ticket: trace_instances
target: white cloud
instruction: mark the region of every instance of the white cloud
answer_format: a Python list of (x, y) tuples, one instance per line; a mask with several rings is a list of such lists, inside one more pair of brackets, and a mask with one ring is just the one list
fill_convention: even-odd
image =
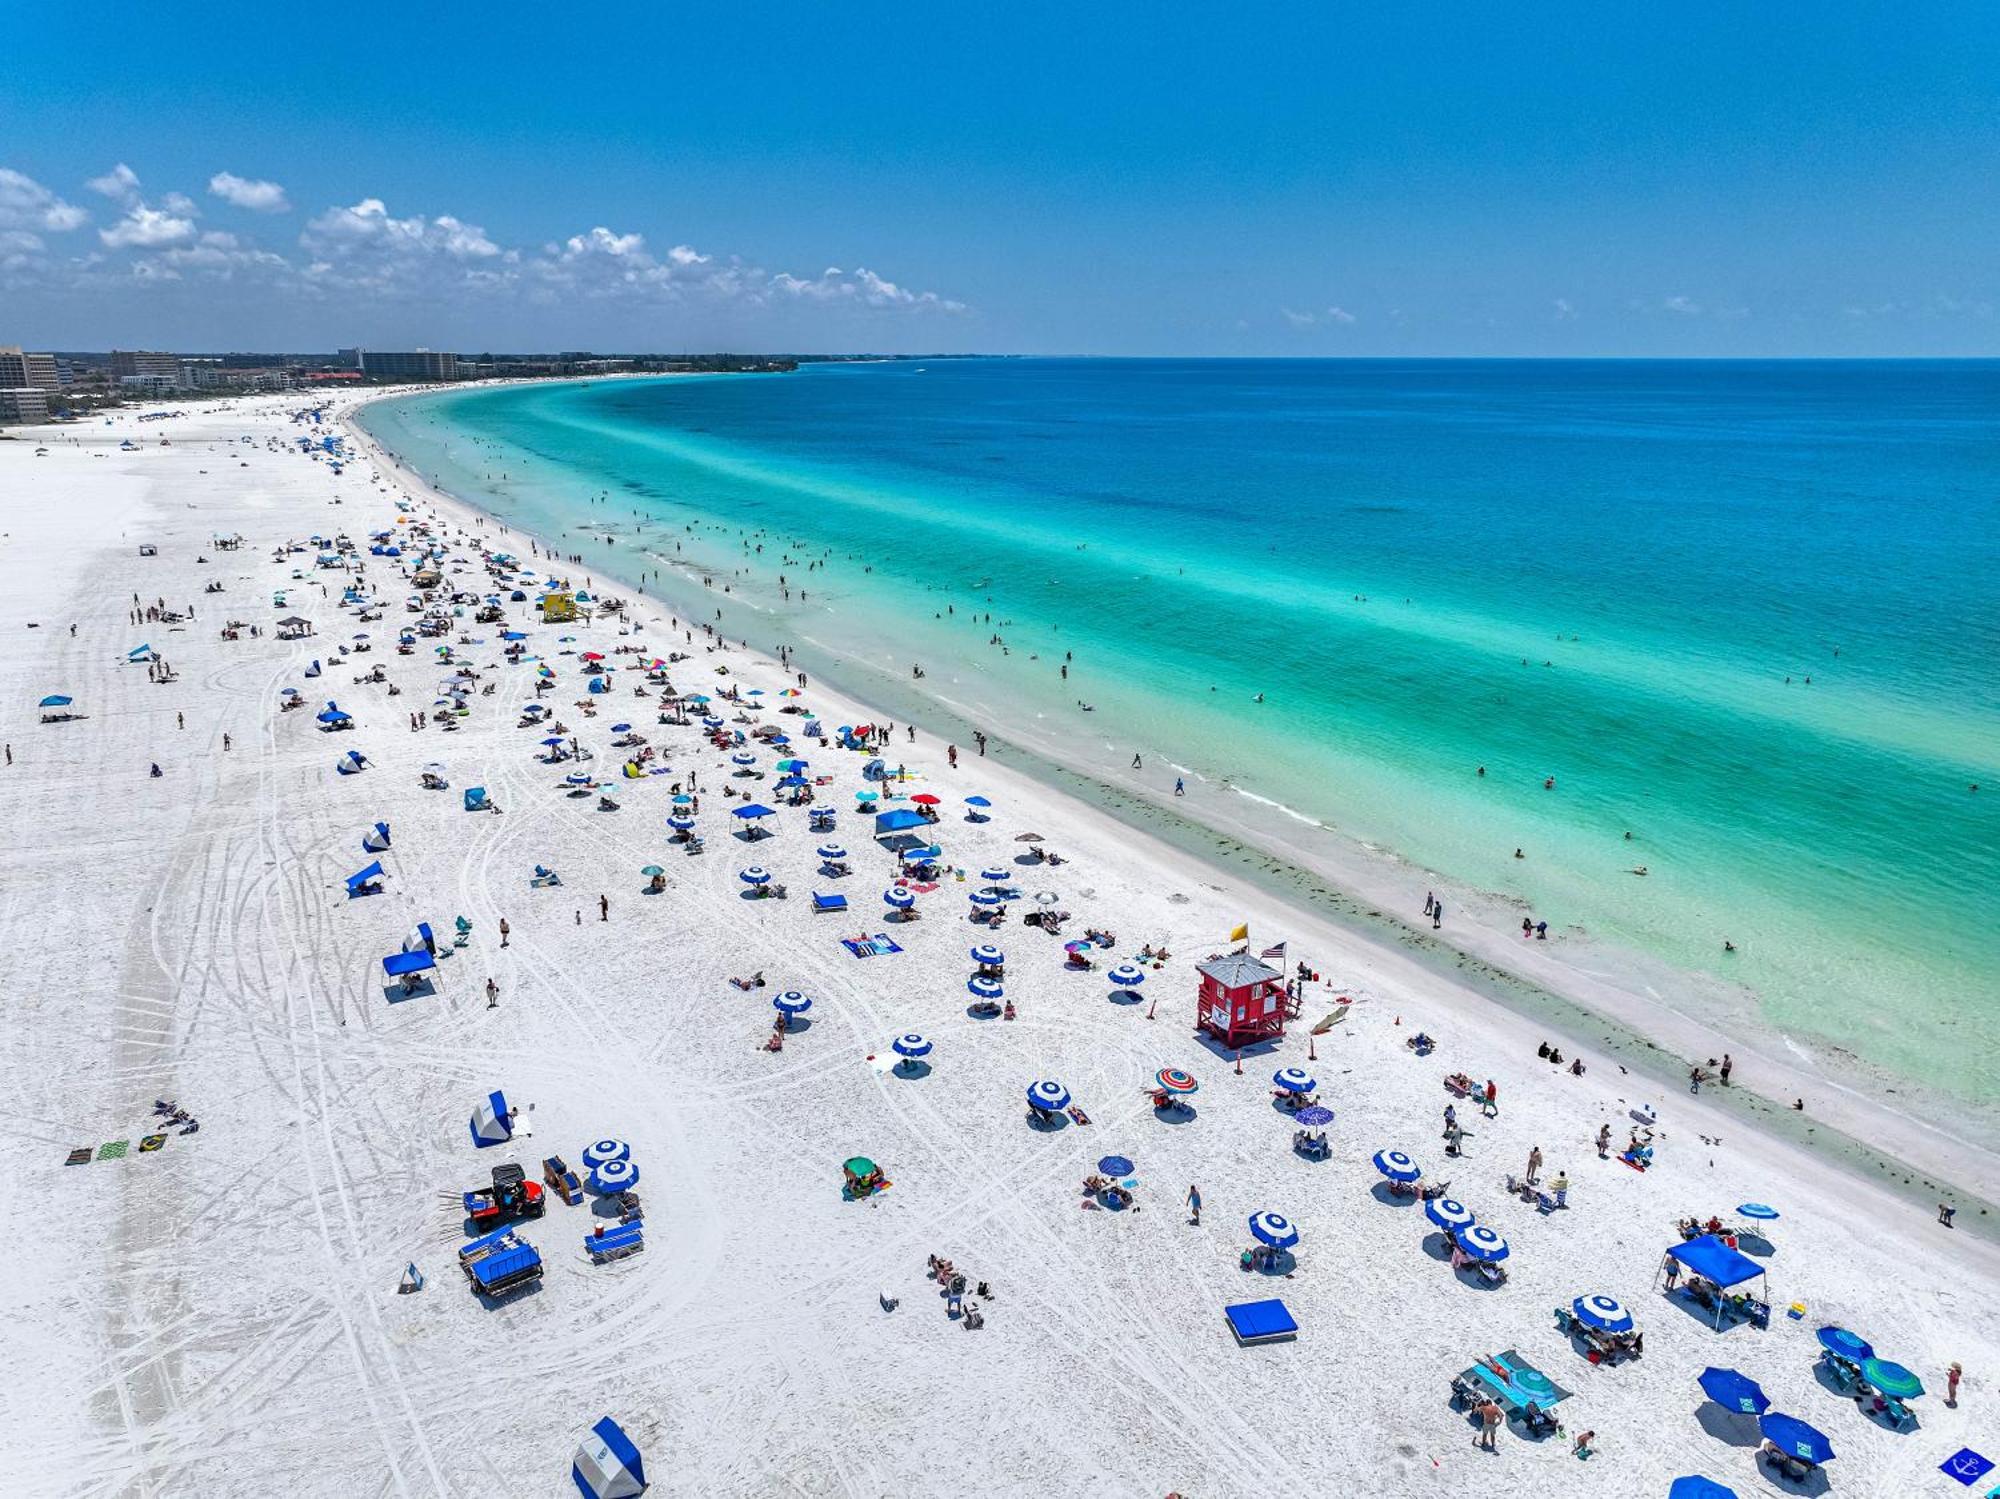
[(302, 245), (320, 255), (377, 251), (406, 256), (441, 254), (458, 259), (494, 257), (503, 253), (481, 228), (445, 214), (432, 219), (419, 214), (399, 219), (390, 215), (382, 199), (368, 197), (349, 207), (333, 207), (310, 221), (299, 239)]
[(136, 200), (140, 186), (140, 180), (130, 167), (120, 162), (104, 175), (89, 180), (86, 185), (91, 190), (115, 201), (128, 202)]
[(1677, 295), (1667, 298), (1662, 305), (1664, 310), (1682, 316), (1698, 316), (1702, 310), (1701, 306), (1685, 295)]
[(165, 207), (174, 214), (186, 217), (198, 217), (199, 209), (193, 200), (186, 195), (178, 192), (168, 192), (162, 200)]
[(187, 243), (196, 237), (195, 225), (189, 218), (151, 207), (141, 202), (130, 207), (124, 217), (111, 227), (98, 232), (103, 245), (113, 248), (157, 248)]
[(1328, 308), (1326, 312), (1326, 318), (1331, 323), (1342, 325), (1352, 325), (1356, 320), (1356, 316), (1336, 304)]
[(1318, 321), (1316, 315), (1310, 312), (1297, 311), (1288, 307), (1282, 309), (1282, 315), (1290, 325), (1296, 328), (1306, 328), (1315, 326)]
[(208, 184), (208, 192), (236, 207), (256, 212), (271, 213), (288, 212), (291, 206), (281, 185), (268, 180), (247, 179), (226, 171), (213, 175)]
[(0, 166), (0, 230), (64, 232), (75, 229), (87, 222), (88, 216), (84, 210), (65, 202), (44, 186), (22, 173)]
[(1577, 314), (1573, 305), (1568, 299), (1559, 297), (1553, 300), (1553, 306), (1556, 319), (1560, 321), (1574, 320)]
[(1322, 312), (1296, 310), (1286, 307), (1281, 309), (1283, 317), (1293, 328), (1304, 329), (1323, 325), (1330, 326), (1346, 326), (1354, 324), (1357, 320), (1355, 315), (1338, 305), (1331, 305)]

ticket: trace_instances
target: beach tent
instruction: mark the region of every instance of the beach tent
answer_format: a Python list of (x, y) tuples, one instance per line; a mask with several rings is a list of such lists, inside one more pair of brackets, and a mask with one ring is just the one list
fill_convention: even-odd
[(468, 811), (484, 811), (488, 808), (487, 792), (483, 786), (467, 787), (463, 794), (464, 809)]
[(896, 809), (878, 814), (875, 819), (875, 831), (877, 835), (898, 833), (926, 825), (926, 820), (921, 814), (909, 809)]
[(385, 876), (380, 860), (372, 862), (346, 879), (346, 888), (350, 896), (369, 892), (369, 887), (378, 884)]
[(336, 763), (336, 772), (342, 775), (358, 774), (368, 763), (364, 756), (355, 751), (347, 751)]
[(428, 951), (420, 950), (413, 952), (400, 952), (384, 958), (382, 964), (385, 974), (392, 978), (404, 978), (435, 968), (435, 960)]
[(435, 955), (436, 947), (434, 931), (427, 922), (418, 922), (404, 938), (403, 948), (405, 952), (423, 951)]
[(1668, 1499), (1737, 1499), (1736, 1491), (1698, 1474), (1676, 1478), (1668, 1491)]
[(391, 845), (390, 829), (386, 822), (376, 822), (372, 829), (363, 835), (362, 846), (364, 851), (377, 853), (389, 849)]
[(641, 1454), (617, 1422), (608, 1416), (596, 1423), (581, 1441), (574, 1458), (572, 1476), (584, 1499), (628, 1499), (643, 1492), (647, 1486)]
[(133, 663), (150, 661), (154, 659), (153, 647), (149, 643), (140, 645), (128, 652), (128, 662)]
[(511, 1138), (512, 1128), (509, 1119), (509, 1109), (502, 1091), (494, 1090), (474, 1111), (470, 1120), (470, 1131), (476, 1148), (503, 1143)]
[[(1707, 1280), (1723, 1291), (1754, 1279), (1761, 1280), (1767, 1273), (1762, 1265), (1731, 1247), (1715, 1235), (1703, 1235), (1671, 1247), (1666, 1252), (1666, 1259), (1676, 1262), (1690, 1273)], [(1715, 1324), (1719, 1329), (1726, 1299), (1718, 1295), (1715, 1313)], [(1769, 1301), (1767, 1292), (1760, 1300)]]

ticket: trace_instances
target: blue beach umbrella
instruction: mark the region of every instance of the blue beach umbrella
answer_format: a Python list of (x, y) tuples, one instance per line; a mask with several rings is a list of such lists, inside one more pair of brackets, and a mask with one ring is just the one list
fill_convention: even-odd
[(1426, 1216), (1439, 1228), (1455, 1232), (1472, 1226), (1476, 1216), (1461, 1203), (1449, 1198), (1440, 1197), (1428, 1200), (1425, 1205)]
[(1710, 1366), (1698, 1376), (1698, 1383), (1703, 1392), (1718, 1405), (1740, 1414), (1760, 1415), (1768, 1409), (1770, 1402), (1757, 1382), (1736, 1370)]
[(788, 1016), (803, 1013), (811, 1008), (813, 1001), (800, 991), (784, 991), (774, 996), (773, 1001), (774, 1007)]
[(691, 831), (696, 825), (696, 819), (690, 816), (676, 815), (669, 817), (668, 824), (674, 831), (681, 832)]
[(914, 906), (916, 899), (915, 894), (904, 887), (892, 886), (885, 890), (883, 897), (886, 904), (895, 909), (908, 909)]
[(974, 962), (987, 967), (999, 967), (1004, 965), (1004, 952), (995, 944), (980, 944), (970, 949), (969, 955)]
[(927, 1056), (933, 1049), (933, 1044), (925, 1037), (918, 1033), (907, 1033), (895, 1039), (893, 1050), (907, 1061)]
[(586, 1169), (593, 1169), (608, 1162), (630, 1159), (630, 1148), (625, 1142), (607, 1137), (586, 1146), (581, 1155)]
[(1835, 1326), (1826, 1326), (1817, 1330), (1816, 1337), (1824, 1349), (1838, 1356), (1857, 1363), (1873, 1356), (1874, 1350), (1871, 1344), (1848, 1330)]
[(1775, 1208), (1761, 1203), (1746, 1203), (1738, 1206), (1736, 1210), (1742, 1217), (1762, 1221), (1777, 1220), (1781, 1215)]
[(1302, 1068), (1288, 1067), (1277, 1070), (1273, 1076), (1273, 1081), (1278, 1088), (1296, 1094), (1312, 1092), (1316, 1086), (1316, 1079)]
[(1630, 1332), (1635, 1324), (1631, 1313), (1616, 1299), (1600, 1294), (1577, 1297), (1572, 1304), (1572, 1312), (1576, 1319), (1589, 1327), (1608, 1333)]
[(1004, 904), (1007, 898), (988, 890), (980, 890), (970, 893), (968, 898), (974, 904), (982, 906), (995, 906)]
[(989, 868), (981, 871), (980, 878), (990, 884), (1005, 883), (1011, 879), (1010, 871), (1003, 868)]
[(1668, 1499), (1739, 1499), (1735, 1491), (1715, 1481), (1699, 1475), (1691, 1475), (1675, 1478), (1668, 1492)]
[(1291, 1247), (1299, 1242), (1299, 1232), (1288, 1220), (1278, 1213), (1266, 1210), (1251, 1214), (1248, 1221), (1251, 1234), (1261, 1242), (1275, 1249), (1282, 1249)]
[(748, 753), (739, 753), (731, 756), (732, 763), (744, 767), (754, 766), (756, 762), (755, 754)]
[(761, 866), (751, 866), (741, 871), (739, 875), (740, 880), (749, 885), (759, 887), (769, 884), (772, 878), (770, 872)]
[(672, 805), (679, 806), (692, 806), (694, 799), (690, 794), (680, 793), (673, 796), (671, 800)]
[(590, 1189), (601, 1195), (612, 1195), (631, 1190), (638, 1185), (640, 1174), (637, 1166), (628, 1159), (607, 1162), (591, 1170), (588, 1177)]
[(1004, 988), (998, 981), (981, 976), (974, 976), (968, 980), (967, 989), (977, 998), (988, 1001), (997, 1001), (1004, 996)]
[(1374, 1165), (1380, 1174), (1393, 1182), (1415, 1182), (1422, 1174), (1420, 1169), (1406, 1153), (1394, 1150), (1385, 1150), (1376, 1153), (1372, 1159)]
[(1872, 1357), (1862, 1361), (1862, 1378), (1886, 1396), (1900, 1400), (1912, 1399), (1924, 1394), (1924, 1387), (1919, 1377), (1904, 1366), (1893, 1362)]
[(821, 845), (816, 850), (817, 856), (823, 860), (830, 861), (841, 861), (846, 859), (848, 855), (843, 846), (830, 843)]
[(1029, 1085), (1026, 1094), (1029, 1106), (1048, 1111), (1059, 1111), (1069, 1106), (1071, 1094), (1060, 1083), (1052, 1080), (1042, 1080)]
[(67, 695), (56, 694), (47, 696), (40, 700), (38, 706), (46, 708), (68, 706), (72, 704), (73, 698)]
[(982, 796), (974, 795), (964, 799), (966, 805), (978, 808), (986, 808), (992, 805), (988, 799)]
[(1509, 1256), (1509, 1246), (1503, 1237), (1487, 1226), (1476, 1224), (1459, 1234), (1459, 1242), (1465, 1253), (1475, 1260), (1491, 1263), (1503, 1260)]
[(1122, 1156), (1108, 1155), (1097, 1162), (1097, 1170), (1107, 1177), (1120, 1178), (1131, 1176), (1135, 1170), (1133, 1162)]
[(1127, 962), (1118, 964), (1109, 970), (1106, 976), (1111, 983), (1122, 988), (1134, 988), (1143, 984), (1147, 976), (1145, 970), (1135, 964)]
[(1759, 1419), (1759, 1432), (1782, 1451), (1810, 1463), (1817, 1464), (1831, 1460), (1835, 1454), (1826, 1435), (1801, 1419), (1781, 1413), (1768, 1412)]
[(611, 726), (614, 733), (622, 733), (629, 732), (633, 726), (629, 723), (616, 723)]
[(1333, 1124), (1335, 1117), (1334, 1111), (1322, 1105), (1312, 1105), (1298, 1111), (1294, 1116), (1296, 1123), (1311, 1128), (1319, 1128)]

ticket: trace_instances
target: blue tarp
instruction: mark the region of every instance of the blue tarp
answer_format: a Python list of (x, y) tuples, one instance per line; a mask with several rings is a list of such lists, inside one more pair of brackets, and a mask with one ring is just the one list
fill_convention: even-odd
[(1763, 1266), (1732, 1248), (1715, 1235), (1704, 1235), (1670, 1248), (1667, 1253), (1692, 1273), (1702, 1277), (1725, 1289), (1766, 1274)]
[(413, 952), (402, 952), (385, 957), (382, 962), (385, 973), (390, 977), (397, 978), (432, 969), (437, 965), (429, 952), (420, 949)]
[(897, 809), (878, 814), (875, 819), (875, 830), (877, 834), (892, 833), (926, 825), (926, 819), (918, 812), (908, 809)]
[(355, 893), (361, 886), (384, 877), (384, 872), (379, 861), (373, 861), (361, 870), (347, 877), (346, 885), (350, 894)]
[(1225, 1306), (1225, 1315), (1239, 1340), (1247, 1343), (1289, 1338), (1296, 1334), (1298, 1325), (1282, 1300), (1274, 1298)]

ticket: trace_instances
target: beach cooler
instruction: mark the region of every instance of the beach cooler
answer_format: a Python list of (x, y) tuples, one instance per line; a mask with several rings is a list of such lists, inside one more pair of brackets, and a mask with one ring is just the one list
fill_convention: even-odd
[(1224, 1313), (1239, 1343), (1245, 1346), (1295, 1338), (1299, 1326), (1281, 1299), (1272, 1298), (1224, 1306)]
[(543, 1163), (544, 1179), (547, 1185), (566, 1205), (575, 1206), (582, 1201), (582, 1186), (577, 1173), (569, 1167), (559, 1155), (546, 1158)]

